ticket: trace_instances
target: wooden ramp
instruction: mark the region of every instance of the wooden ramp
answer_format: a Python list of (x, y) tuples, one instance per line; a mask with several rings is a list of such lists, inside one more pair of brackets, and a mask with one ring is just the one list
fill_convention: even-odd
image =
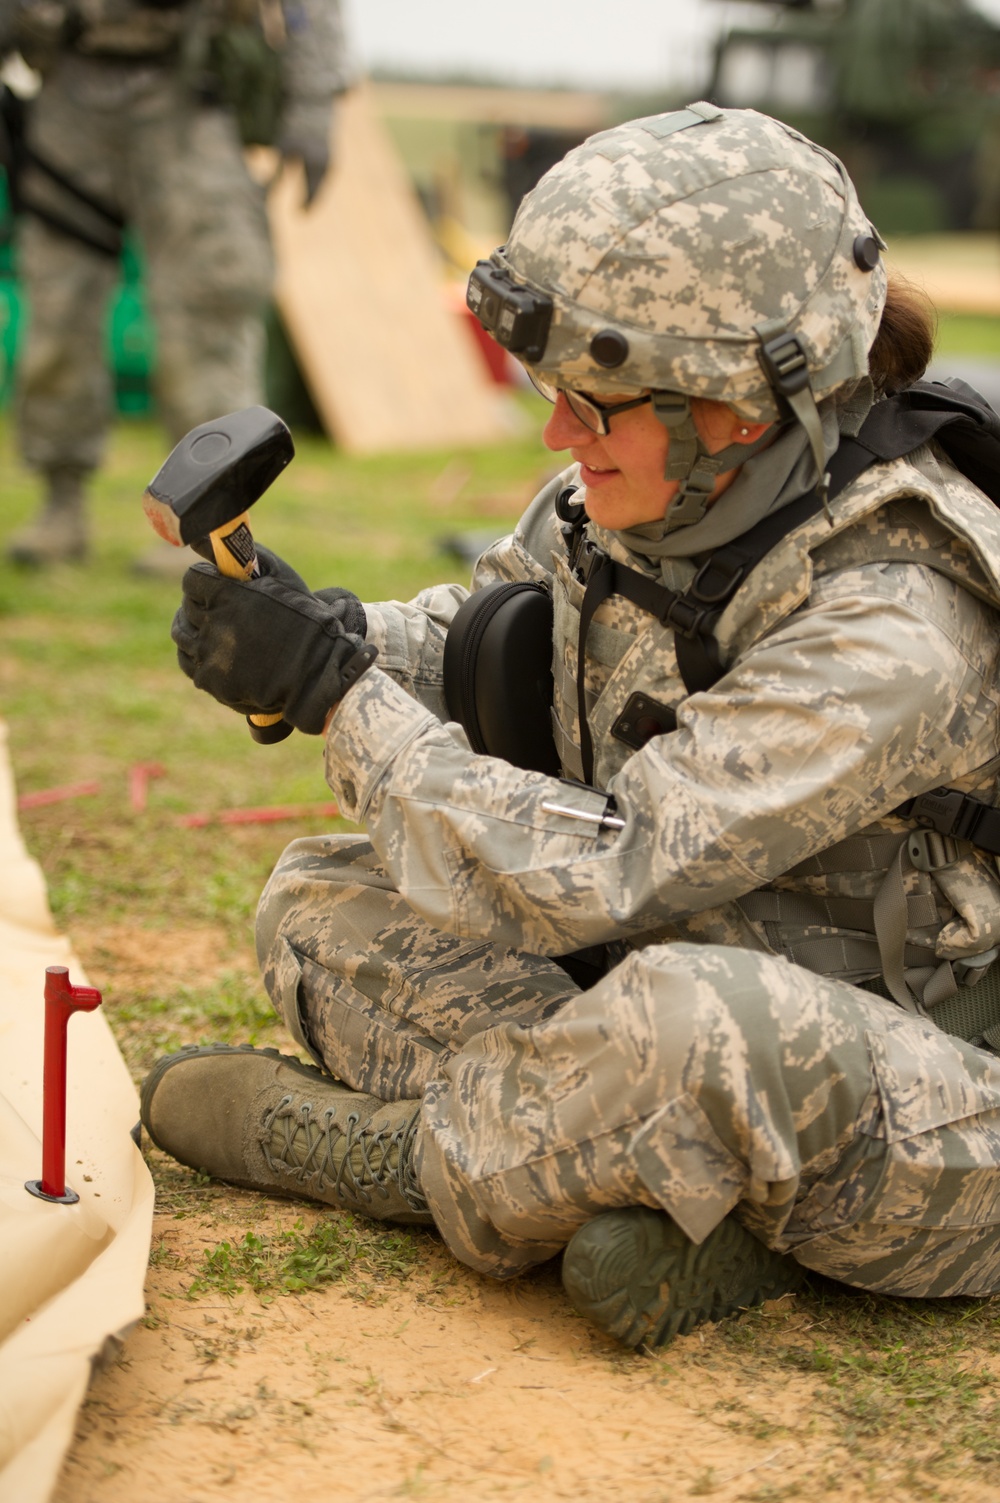
[(467, 330), (446, 305), (440, 263), (426, 219), (364, 86), (347, 95), (338, 108), (334, 171), (309, 211), (301, 209), (302, 181), (298, 171), (283, 172), (270, 192), (269, 209), (278, 266), (276, 300), (316, 408), (330, 436), (344, 450), (356, 454), (497, 442), (511, 431), (510, 399), (491, 383)]
[(1000, 242), (993, 232), (964, 232), (948, 235), (919, 235), (894, 237), (890, 243), (886, 258), (888, 267), (924, 289), (936, 307), (946, 312), (1000, 316)]

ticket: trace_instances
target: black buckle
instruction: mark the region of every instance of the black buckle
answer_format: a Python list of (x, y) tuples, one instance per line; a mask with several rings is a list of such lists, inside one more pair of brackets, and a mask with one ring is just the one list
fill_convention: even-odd
[(700, 633), (703, 623), (710, 613), (704, 608), (696, 605), (685, 596), (676, 596), (666, 607), (660, 618), (662, 624), (670, 627), (678, 634), (691, 639)]
[(961, 841), (966, 841), (994, 855), (1000, 855), (1000, 810), (955, 790), (940, 788), (908, 800), (897, 812), (908, 818), (912, 818), (922, 825)]
[(581, 550), (575, 565), (575, 570), (578, 580), (585, 585), (589, 584), (592, 577), (599, 569), (609, 562), (609, 555), (590, 539), (586, 539)]
[(809, 383), (808, 358), (797, 335), (782, 333), (762, 344), (759, 354), (760, 362), (772, 387), (783, 397), (793, 396), (807, 387)]
[(721, 589), (710, 593), (704, 587), (705, 581), (714, 566), (722, 575), (723, 570), (716, 560), (710, 558), (700, 567), (686, 593), (704, 604), (717, 604), (727, 600), (733, 594), (745, 577), (747, 567), (743, 564), (738, 564), (730, 572)]
[(957, 836), (956, 827), (962, 814), (965, 796), (954, 790), (940, 788), (916, 797), (900, 807), (900, 812), (905, 811), (905, 817), (913, 818), (920, 824), (946, 835)]

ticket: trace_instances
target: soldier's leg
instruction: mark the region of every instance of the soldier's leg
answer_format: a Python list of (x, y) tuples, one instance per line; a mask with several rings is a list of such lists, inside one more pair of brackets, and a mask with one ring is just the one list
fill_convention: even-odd
[(613, 1207), (658, 1207), (694, 1245), (711, 1238), (731, 1212), (757, 1239), (808, 1266), (861, 1287), (907, 1294), (984, 1293), (1000, 1287), (1000, 1062), (867, 993), (813, 976), (780, 960), (732, 949), (678, 945), (636, 953), (590, 991), (572, 996), (554, 1016), (532, 1027), (506, 1022), (468, 1042), (424, 1094), (416, 1171), (440, 1229), (460, 1259), (490, 1274), (505, 1277), (563, 1247), (584, 1223)]
[(232, 1182), (278, 1194), (297, 1194), (377, 1217), (413, 1222), (432, 1220), (413, 1169), (420, 1096), (441, 1065), (478, 1032), (505, 1020), (526, 1023), (552, 1015), (577, 989), (556, 962), (442, 934), (419, 919), (392, 888), (367, 841), (359, 836), (296, 841), (286, 852), (261, 898), (256, 932), (262, 971), (272, 1000), (293, 1034), (330, 1073), (323, 1073), (274, 1052), (206, 1046), (161, 1059), (143, 1085), (142, 1121), (155, 1142), (182, 1162)]
[(133, 115), (129, 168), (129, 192), (146, 261), (150, 303), (157, 333), (157, 394), (162, 417), (174, 441), (201, 422), (262, 400), (264, 351), (263, 314), (271, 286), (273, 269), (263, 192), (247, 173), (233, 116), (225, 109), (204, 107), (192, 99), (176, 78), (164, 77), (157, 95)]
[(553, 1013), (579, 989), (554, 960), (459, 938), (431, 928), (398, 896), (366, 838), (349, 836), (298, 840), (286, 850), (261, 897), (257, 922), (258, 957), (268, 994), (291, 1032), (331, 1074), (352, 1087), (386, 1101), (419, 1099), (430, 1080), (440, 1073), (443, 1062), (476, 1035), (502, 1021), (535, 1022)]
[(27, 335), (18, 372), (18, 423), (21, 448), (27, 464), (39, 470), (71, 469), (84, 473), (96, 468), (103, 455), (110, 413), (110, 382), (103, 358), (103, 323), (106, 305), (117, 274), (117, 262), (26, 215), (20, 230), (19, 255), (28, 303)]
[[(103, 323), (106, 305), (117, 275), (117, 260), (26, 214), (19, 230), (19, 264), (27, 301), (27, 331), (18, 370), (17, 421), (20, 446), (26, 463), (43, 474), (44, 494), (41, 515), (9, 541), (9, 552), (17, 562), (38, 563), (82, 556), (87, 540), (83, 494), (86, 478), (102, 459), (111, 412), (111, 390), (103, 351)], [(37, 151), (85, 189), (111, 201), (112, 163), (105, 160), (102, 122), (76, 104), (70, 94), (54, 81), (33, 103), (31, 141)], [(72, 220), (88, 218), (67, 197), (40, 178), (29, 185), (33, 196)]]

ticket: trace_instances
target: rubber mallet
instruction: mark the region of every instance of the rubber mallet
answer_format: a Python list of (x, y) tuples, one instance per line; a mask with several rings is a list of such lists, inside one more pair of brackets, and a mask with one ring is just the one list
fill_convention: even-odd
[[(288, 428), (278, 415), (261, 406), (252, 406), (195, 427), (175, 447), (148, 486), (143, 497), (144, 511), (158, 535), (177, 547), (188, 545), (215, 565), (223, 575), (245, 580), (260, 573), (246, 513), (294, 457), (294, 445)], [(253, 739), (262, 743), (277, 743), (290, 734), (293, 728), (278, 715), (252, 715), (247, 717)]]

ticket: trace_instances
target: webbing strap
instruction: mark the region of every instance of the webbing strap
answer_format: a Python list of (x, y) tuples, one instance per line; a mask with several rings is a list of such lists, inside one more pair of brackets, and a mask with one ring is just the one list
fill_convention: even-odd
[[(13, 212), (31, 214), (55, 231), (80, 242), (99, 253), (115, 258), (120, 254), (126, 220), (117, 209), (83, 187), (29, 146), (25, 137), (26, 104), (4, 85), (0, 85), (0, 134), (5, 126), (10, 145), (10, 159), (7, 164), (9, 193)], [(22, 181), (26, 168), (32, 168), (59, 188), (71, 199), (89, 211), (98, 222), (99, 233), (94, 232), (42, 204), (34, 202), (25, 194)]]
[(883, 979), (891, 997), (908, 1011), (922, 1015), (954, 996), (958, 990), (958, 981), (951, 963), (937, 961), (923, 969), (907, 969), (908, 901), (904, 883), (905, 873), (913, 867), (909, 838), (903, 836), (896, 859), (889, 866), (874, 902), (874, 919)]
[[(601, 550), (593, 549), (587, 557), (588, 576), (580, 612), (577, 669), (577, 691), (581, 754), (583, 765), (584, 782), (591, 783), (593, 775), (593, 744), (587, 716), (585, 681), (586, 645), (590, 625), (599, 606), (613, 594), (622, 596), (674, 629), (676, 646), (691, 633), (699, 632), (701, 623), (708, 609), (692, 597), (690, 591), (682, 594), (612, 558)], [(710, 651), (715, 638), (706, 636)]]
[[(804, 927), (825, 926), (876, 934), (877, 928), (872, 899), (766, 889), (757, 889), (739, 899), (739, 905), (750, 921), (771, 922)], [(905, 931), (938, 927), (939, 916), (934, 897), (928, 893), (903, 894)], [(898, 849), (900, 837), (894, 836), (894, 844)]]
[(681, 130), (708, 123), (721, 118), (721, 110), (708, 104), (699, 102), (699, 104), (680, 109), (668, 114), (652, 117), (642, 122), (643, 129), (649, 134), (659, 139), (663, 139)]
[(846, 837), (828, 850), (807, 858), (788, 871), (784, 876), (795, 878), (836, 873), (884, 871), (898, 852), (899, 833), (857, 835)]
[[(698, 573), (683, 595), (620, 563), (589, 543), (587, 584), (581, 612), (578, 652), (578, 702), (581, 744), (586, 782), (593, 776), (593, 748), (587, 720), (583, 682), (587, 631), (596, 609), (612, 594), (622, 595), (673, 628), (679, 670), (688, 694), (710, 690), (725, 671), (714, 632), (719, 617), (754, 567), (789, 533), (823, 509), (824, 497), (818, 486), (755, 524), (748, 532), (699, 560)], [(833, 498), (874, 463), (902, 457), (936, 436), (967, 476), (1000, 503), (1000, 419), (976, 392), (958, 380), (945, 383), (921, 382), (874, 405), (856, 437), (843, 436), (828, 465), (827, 501)], [(1000, 811), (996, 812), (996, 833), (987, 819), (981, 817), (982, 839), (963, 833), (962, 837), (1000, 853)]]

